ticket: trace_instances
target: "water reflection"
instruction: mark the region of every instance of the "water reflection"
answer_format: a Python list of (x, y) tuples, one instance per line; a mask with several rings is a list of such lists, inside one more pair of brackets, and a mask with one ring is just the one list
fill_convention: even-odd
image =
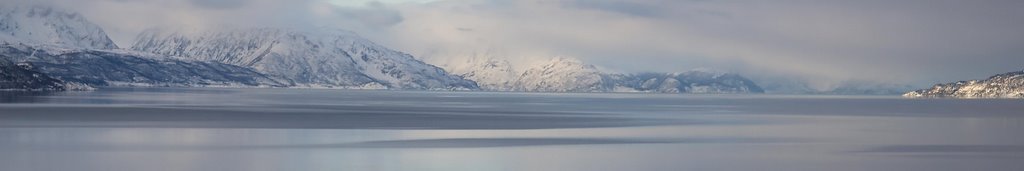
[(60, 92), (40, 91), (0, 91), (0, 103), (40, 103), (45, 101), (42, 97), (48, 96), (61, 93)]
[(87, 171), (156, 170), (557, 170), (940, 170), (1017, 170), (1024, 167), (1024, 138), (1018, 134), (1024, 127), (1024, 106), (1013, 100), (915, 100), (884, 97), (814, 97), (722, 95), (706, 96), (627, 94), (552, 94), (453, 92), (407, 92), (286, 89), (183, 89), (143, 88), (139, 89), (106, 89), (93, 92), (0, 94), (0, 166), (0, 170), (83, 170)]

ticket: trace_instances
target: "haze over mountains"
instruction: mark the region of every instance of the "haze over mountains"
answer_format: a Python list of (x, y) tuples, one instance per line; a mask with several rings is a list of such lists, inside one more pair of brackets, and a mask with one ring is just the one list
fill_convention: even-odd
[(735, 74), (691, 73), (637, 75), (605, 73), (576, 59), (556, 58), (545, 64), (520, 73), (501, 69), (500, 62), (487, 64), (453, 75), (438, 67), (419, 61), (410, 55), (383, 47), (348, 31), (327, 28), (310, 30), (281, 28), (241, 28), (199, 33), (156, 28), (143, 32), (129, 49), (121, 49), (110, 40), (103, 30), (77, 13), (64, 11), (52, 7), (36, 6), (5, 7), (2, 29), (3, 41), (0, 51), (9, 60), (24, 64), (39, 72), (52, 76), (54, 80), (98, 86), (215, 86), (246, 87), (313, 87), (336, 88), (424, 90), (481, 90), (477, 82), (481, 82), (486, 91), (579, 92), (622, 92), (695, 93), (759, 93), (764, 92), (756, 84)]
[(516, 70), (509, 61), (484, 56), (486, 57), (471, 58), (462, 64), (447, 65), (453, 73), (478, 82), (484, 90), (493, 91), (563, 92), (638, 92), (661, 93), (764, 93), (763, 89), (748, 79), (736, 74), (693, 71), (678, 73), (635, 73), (629, 74), (605, 72), (593, 65), (587, 64), (577, 59), (564, 57), (556, 57), (544, 62), (528, 67), (523, 71)]
[(44, 5), (17, 5), (0, 7), (0, 54), (8, 61), (21, 67), (4, 68), (7, 73), (34, 72), (41, 74), (38, 80), (7, 81), (5, 87), (27, 87), (23, 89), (64, 89), (57, 86), (46, 87), (49, 78), (68, 87), (99, 86), (173, 86), (196, 87), (294, 87), (360, 89), (519, 91), (536, 92), (635, 92), (658, 93), (766, 93), (799, 94), (898, 94), (911, 90), (912, 86), (868, 81), (847, 81), (824, 87), (810, 85), (808, 80), (762, 77), (751, 79), (735, 73), (706, 71), (681, 68), (677, 72), (657, 73), (653, 72), (625, 73), (607, 71), (576, 58), (568, 57), (550, 57), (545, 60), (538, 60), (531, 65), (516, 65), (503, 58), (492, 56), (477, 56), (464, 61), (428, 64), (411, 55), (382, 46), (352, 32), (336, 28), (239, 27), (199, 31), (174, 28), (153, 28), (140, 33), (130, 47), (120, 47), (111, 40), (104, 30), (80, 14)]

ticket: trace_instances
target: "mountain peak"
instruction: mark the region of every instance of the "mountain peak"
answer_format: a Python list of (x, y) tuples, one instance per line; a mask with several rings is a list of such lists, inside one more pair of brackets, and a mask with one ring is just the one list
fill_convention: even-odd
[(16, 4), (8, 6), (0, 7), (0, 40), (11, 43), (46, 44), (77, 48), (98, 49), (118, 49), (116, 45), (99, 26), (87, 20), (78, 13), (46, 5), (34, 4)]

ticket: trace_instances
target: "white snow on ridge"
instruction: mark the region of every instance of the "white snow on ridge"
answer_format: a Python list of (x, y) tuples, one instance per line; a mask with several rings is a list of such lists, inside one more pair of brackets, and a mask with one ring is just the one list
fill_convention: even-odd
[(212, 61), (253, 68), (273, 76), (289, 79), (296, 85), (307, 85), (349, 87), (374, 87), (368, 84), (374, 83), (397, 89), (428, 89), (432, 90), (443, 89), (477, 89), (475, 83), (449, 74), (440, 68), (419, 61), (407, 54), (383, 47), (350, 32), (336, 29), (321, 29), (307, 30), (276, 28), (244, 28), (225, 31), (204, 32), (191, 34), (171, 30), (151, 29), (140, 34), (132, 48), (134, 50), (205, 61)]
[(101, 49), (114, 49), (118, 48), (117, 46), (100, 27), (90, 22), (78, 13), (64, 11), (47, 6), (37, 5), (9, 4), (11, 5), (0, 6), (0, 40), (6, 43), (25, 43), (48, 44), (78, 48)]

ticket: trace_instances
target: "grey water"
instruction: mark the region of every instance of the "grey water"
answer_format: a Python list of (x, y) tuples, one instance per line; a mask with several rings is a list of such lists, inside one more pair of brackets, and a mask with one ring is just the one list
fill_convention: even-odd
[(933, 171), (954, 170), (1024, 170), (1024, 100), (907, 99), (885, 96), (692, 95), (660, 94), (597, 94), (391, 91), (287, 89), (172, 88), (106, 88), (88, 92), (0, 92), (0, 171), (268, 171), (389, 170), (446, 171), (530, 170), (535, 171), (664, 170), (754, 170), (777, 171), (812, 170), (848, 171), (875, 170)]

